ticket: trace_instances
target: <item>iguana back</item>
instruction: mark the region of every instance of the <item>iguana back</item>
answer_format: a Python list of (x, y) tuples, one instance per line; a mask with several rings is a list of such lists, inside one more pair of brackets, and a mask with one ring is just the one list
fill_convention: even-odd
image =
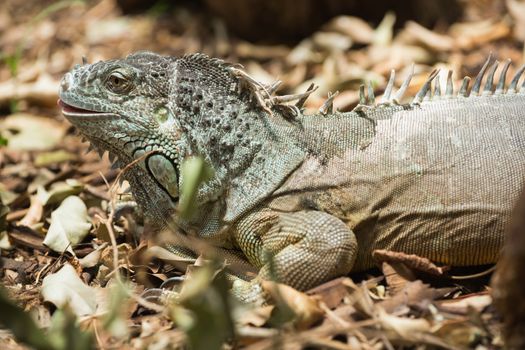
[(312, 150), (312, 154), (286, 181), (274, 194), (275, 198), (269, 206), (277, 210), (298, 210), (298, 206), (326, 212), (341, 219), (355, 232), (359, 247), (355, 270), (372, 267), (371, 250), (386, 249), (421, 255), (441, 263), (457, 265), (475, 265), (495, 262), (503, 242), (504, 227), (525, 178), (525, 95), (487, 95), (483, 96), (457, 97), (424, 103), (407, 110), (400, 108), (393, 112), (385, 107), (365, 116), (354, 113), (330, 116), (303, 117), (304, 133), (298, 136)]

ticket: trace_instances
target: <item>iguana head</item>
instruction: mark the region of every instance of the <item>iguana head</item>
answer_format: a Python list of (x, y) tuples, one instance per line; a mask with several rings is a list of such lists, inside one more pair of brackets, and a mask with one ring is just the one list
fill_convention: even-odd
[[(65, 115), (93, 145), (118, 157), (118, 166), (123, 167), (141, 157), (145, 158), (130, 170), (132, 189), (142, 207), (163, 206), (159, 212), (166, 212), (165, 207), (177, 205), (178, 196), (179, 168), (183, 158), (192, 155), (202, 156), (216, 175), (200, 187), (197, 199), (199, 203), (228, 202), (232, 212), (224, 216), (231, 219), (271, 192), (288, 172), (297, 165), (295, 145), (279, 143), (280, 138), (259, 95), (259, 91), (264, 88), (230, 64), (198, 54), (175, 58), (165, 57), (149, 52), (140, 52), (119, 60), (113, 60), (78, 66), (64, 76), (61, 85), (59, 102)], [(284, 162), (274, 160), (281, 157), (286, 153), (294, 154)], [(284, 169), (279, 169), (264, 162), (273, 162)]]
[(145, 148), (150, 144), (157, 144), (167, 129), (173, 129), (175, 125), (165, 125), (168, 118), (167, 104), (169, 87), (170, 59), (148, 52), (141, 52), (122, 59), (105, 61), (92, 64), (78, 65), (62, 79), (59, 92), (60, 98), (59, 102), (64, 114), (94, 146), (110, 152), (119, 157), (134, 158), (134, 153)]
[(168, 100), (172, 58), (162, 56), (148, 52), (140, 52), (122, 59), (103, 61), (92, 64), (78, 65), (63, 77), (60, 87), (59, 102), (64, 115), (94, 147), (101, 151), (108, 151), (111, 158), (116, 157), (119, 166), (123, 167), (140, 157), (145, 157), (139, 165), (143, 168), (134, 167), (132, 174), (136, 178), (142, 178), (142, 181), (135, 181), (138, 185), (137, 192), (145, 192), (142, 197), (149, 196), (149, 192), (157, 186), (162, 195), (176, 201), (178, 194), (178, 165), (180, 154), (177, 143), (172, 141), (179, 138), (180, 129), (176, 120), (168, 117)]

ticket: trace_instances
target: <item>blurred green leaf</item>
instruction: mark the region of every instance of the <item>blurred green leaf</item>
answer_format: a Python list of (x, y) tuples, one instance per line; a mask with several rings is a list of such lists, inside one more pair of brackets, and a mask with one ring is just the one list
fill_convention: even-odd
[(181, 192), (178, 210), (179, 210), (179, 214), (182, 218), (187, 219), (191, 218), (195, 211), (197, 205), (196, 200), (197, 195), (200, 184), (212, 178), (213, 176), (213, 170), (205, 161), (202, 157), (189, 157), (184, 160), (181, 165), (181, 175), (182, 181)]
[(78, 194), (82, 192), (83, 188), (83, 184), (76, 180), (72, 179), (69, 179), (63, 182), (57, 182), (53, 184), (49, 190), (47, 190), (42, 186), (37, 187), (37, 195), (40, 201), (45, 205), (51, 205), (59, 203), (69, 196)]
[(190, 348), (194, 350), (206, 350), (221, 349), (225, 341), (234, 338), (234, 326), (231, 312), (232, 308), (228, 291), (229, 285), (223, 271), (218, 269), (216, 263), (208, 263), (191, 271), (191, 278), (184, 282), (179, 300), (179, 304), (170, 306), (170, 317), (187, 333)]
[(6, 217), (9, 211), (9, 207), (3, 204), (1, 196), (0, 197), (0, 249), (12, 249), (12, 246), (9, 241), (6, 229), (7, 229), (7, 222)]
[(18, 196), (15, 192), (9, 191), (4, 184), (0, 183), (0, 199), (4, 205), (8, 205), (12, 203)]
[(0, 136), (0, 147), (5, 146), (9, 145), (8, 144), (8, 140), (1, 135)]
[(78, 323), (75, 315), (71, 308), (66, 304), (54, 313), (52, 319), (51, 326), (48, 332), (48, 338), (56, 350), (68, 350), (72, 349), (79, 350), (86, 350), (95, 349), (92, 333), (81, 330)]
[(129, 301), (129, 297), (132, 292), (131, 287), (119, 278), (117, 278), (112, 282), (110, 293), (110, 299), (107, 313), (104, 318), (103, 325), (104, 329), (108, 330), (114, 337), (123, 338), (128, 335), (128, 330), (124, 314), (126, 310), (126, 306)]
[(44, 152), (39, 154), (35, 157), (34, 164), (37, 168), (38, 167), (46, 166), (51, 164), (60, 163), (67, 161), (76, 159), (76, 156), (73, 154), (64, 150), (59, 150), (51, 152)]
[(47, 338), (42, 330), (38, 327), (30, 316), (19, 307), (9, 300), (4, 290), (0, 287), (0, 324), (11, 331), (16, 339), (18, 341), (39, 350), (51, 350), (56, 349)]

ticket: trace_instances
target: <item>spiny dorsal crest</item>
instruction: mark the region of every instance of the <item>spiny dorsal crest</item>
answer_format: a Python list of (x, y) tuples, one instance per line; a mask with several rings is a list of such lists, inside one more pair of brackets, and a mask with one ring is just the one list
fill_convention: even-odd
[[(214, 86), (217, 90), (211, 92), (210, 98), (217, 100), (216, 92), (221, 91), (237, 98), (243, 94), (247, 93), (249, 103), (266, 111), (271, 116), (275, 110), (282, 112), (283, 116), (296, 116), (300, 114), (306, 100), (318, 87), (311, 84), (304, 93), (276, 96), (274, 95), (281, 82), (277, 81), (269, 85), (262, 84), (245, 72), (240, 65), (233, 65), (219, 59), (211, 58), (203, 54), (191, 54), (180, 59), (182, 76), (191, 83), (197, 82), (197, 76), (201, 79), (199, 84), (205, 86)], [(454, 92), (454, 85), (451, 71), (447, 72), (446, 83), (442, 93), (442, 87), (438, 78), (440, 73), (439, 69), (432, 71), (427, 79), (408, 105), (417, 105), (423, 102), (445, 98), (464, 97), (493, 94), (514, 93), (525, 93), (525, 80), (518, 89), (518, 83), (525, 70), (525, 65), (521, 66), (516, 72), (510, 83), (506, 85), (506, 76), (511, 63), (510, 59), (506, 60), (500, 72), (498, 82), (494, 84), (495, 73), (500, 65), (498, 61), (492, 62), (492, 55), (490, 55), (474, 80), (473, 87), (469, 90), (471, 78), (465, 76), (458, 91)], [(359, 97), (359, 102), (354, 111), (373, 108), (377, 106), (400, 105), (402, 101), (414, 75), (413, 63), (408, 74), (398, 90), (394, 93), (395, 70), (392, 70), (387, 84), (380, 102), (376, 103), (373, 86), (369, 84), (360, 86)], [(327, 115), (333, 113), (333, 101), (339, 92), (329, 94), (328, 98), (318, 111), (323, 115)], [(297, 100), (295, 104), (288, 103)], [(194, 81), (190, 76), (195, 76)]]
[[(447, 71), (447, 76), (444, 94), (442, 94), (441, 87), (438, 77), (440, 72), (438, 69), (432, 71), (427, 79), (414, 97), (410, 105), (417, 105), (425, 101), (437, 100), (443, 98), (448, 98), (491, 95), (525, 93), (525, 79), (518, 90), (518, 83), (525, 70), (525, 65), (522, 65), (516, 72), (509, 85), (506, 84), (506, 76), (511, 63), (511, 59), (507, 59), (501, 68), (497, 84), (494, 84), (494, 80), (495, 74), (500, 64), (497, 60), (493, 62), (490, 54), (475, 79), (471, 90), (469, 90), (470, 77), (464, 77), (460, 88), (456, 95), (454, 91), (454, 86), (452, 76), (452, 71)], [(365, 94), (365, 87), (363, 84), (360, 89), (360, 101), (354, 110), (361, 110), (378, 106), (399, 105), (401, 102), (414, 74), (414, 67), (412, 65), (408, 75), (397, 92), (393, 95), (393, 89), (396, 71), (392, 70), (380, 104), (376, 106), (373, 90), (368, 83), (368, 98)]]

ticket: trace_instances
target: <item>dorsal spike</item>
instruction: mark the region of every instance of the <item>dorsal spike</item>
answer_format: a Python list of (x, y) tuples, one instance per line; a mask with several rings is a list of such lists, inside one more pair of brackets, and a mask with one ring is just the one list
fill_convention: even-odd
[(276, 96), (272, 96), (271, 100), (273, 104), (279, 104), (296, 100), (305, 99), (318, 88), (316, 86), (315, 89), (310, 89), (303, 93), (287, 95)]
[(515, 92), (517, 92), (517, 86), (518, 82), (522, 75), (525, 70), (525, 64), (523, 64), (517, 71), (514, 76), (509, 86), (508, 91)]
[(498, 94), (500, 94), (504, 92), (506, 79), (507, 72), (509, 67), (511, 63), (511, 59), (507, 59), (505, 62), (505, 63), (500, 74), (499, 81), (497, 85), (495, 93)]
[(394, 83), (395, 77), (395, 70), (393, 69), (392, 68), (391, 73), (389, 79), (389, 80), (385, 89), (383, 96), (381, 100), (381, 103), (386, 103), (391, 101), (390, 99), (390, 95), (391, 95)]
[(495, 72), (499, 65), (499, 61), (496, 60), (492, 65), (488, 71), (487, 76), (487, 78), (483, 92), (485, 94), (491, 94), (492, 92)]
[(334, 93), (328, 92), (328, 97), (327, 99), (320, 108), (319, 111), (322, 115), (325, 115), (333, 113), (333, 101), (335, 97), (339, 94), (339, 90)]
[(282, 81), (281, 80), (277, 80), (273, 82), (273, 83), (266, 87), (267, 92), (268, 90), (269, 95), (273, 95), (275, 93), (282, 83)]
[(86, 56), (82, 56), (82, 65), (84, 65), (88, 64), (88, 61)]
[(491, 60), (492, 60), (492, 53), (490, 53), (489, 56), (483, 65), (481, 69), (475, 79), (471, 92), (471, 94), (479, 94), (479, 92), (481, 85), (482, 80), (484, 76), (485, 72), (489, 65)]
[(368, 83), (368, 104), (373, 105), (375, 105), (375, 98), (374, 89), (370, 80)]
[(452, 74), (453, 74), (452, 70), (448, 70), (447, 76), (447, 80), (446, 87), (445, 96), (448, 98), (453, 97), (453, 85)]
[(399, 103), (400, 103), (409, 85), (414, 74), (414, 65), (412, 62), (408, 76), (406, 77), (401, 86), (396, 93), (396, 94), (393, 99), (394, 102)]
[(438, 74), (439, 73), (439, 69), (434, 69), (425, 82), (416, 95), (412, 103), (412, 104), (416, 104), (421, 102), (427, 94), (431, 88), (431, 84), (434, 79)]
[(464, 78), (462, 84), (459, 91), (458, 95), (464, 97), (469, 97), (468, 88), (471, 78), (467, 76), (465, 77)]
[(423, 99), (423, 101), (428, 101), (432, 99), (432, 84), (430, 84), (429, 88), (428, 88), (426, 93)]
[(295, 105), (298, 109), (299, 109), (303, 108), (304, 104), (311, 93), (313, 93), (318, 87), (313, 83), (311, 83), (305, 92), (303, 96), (299, 99)]
[(367, 102), (365, 94), (365, 85), (363, 84), (361, 84), (359, 88), (359, 104), (362, 105), (367, 105)]
[(521, 87), (519, 92), (521, 93), (525, 93), (525, 79), (522, 83)]
[(439, 98), (440, 96), (441, 98), (441, 82), (439, 74), (438, 75), (435, 80), (434, 96)]

